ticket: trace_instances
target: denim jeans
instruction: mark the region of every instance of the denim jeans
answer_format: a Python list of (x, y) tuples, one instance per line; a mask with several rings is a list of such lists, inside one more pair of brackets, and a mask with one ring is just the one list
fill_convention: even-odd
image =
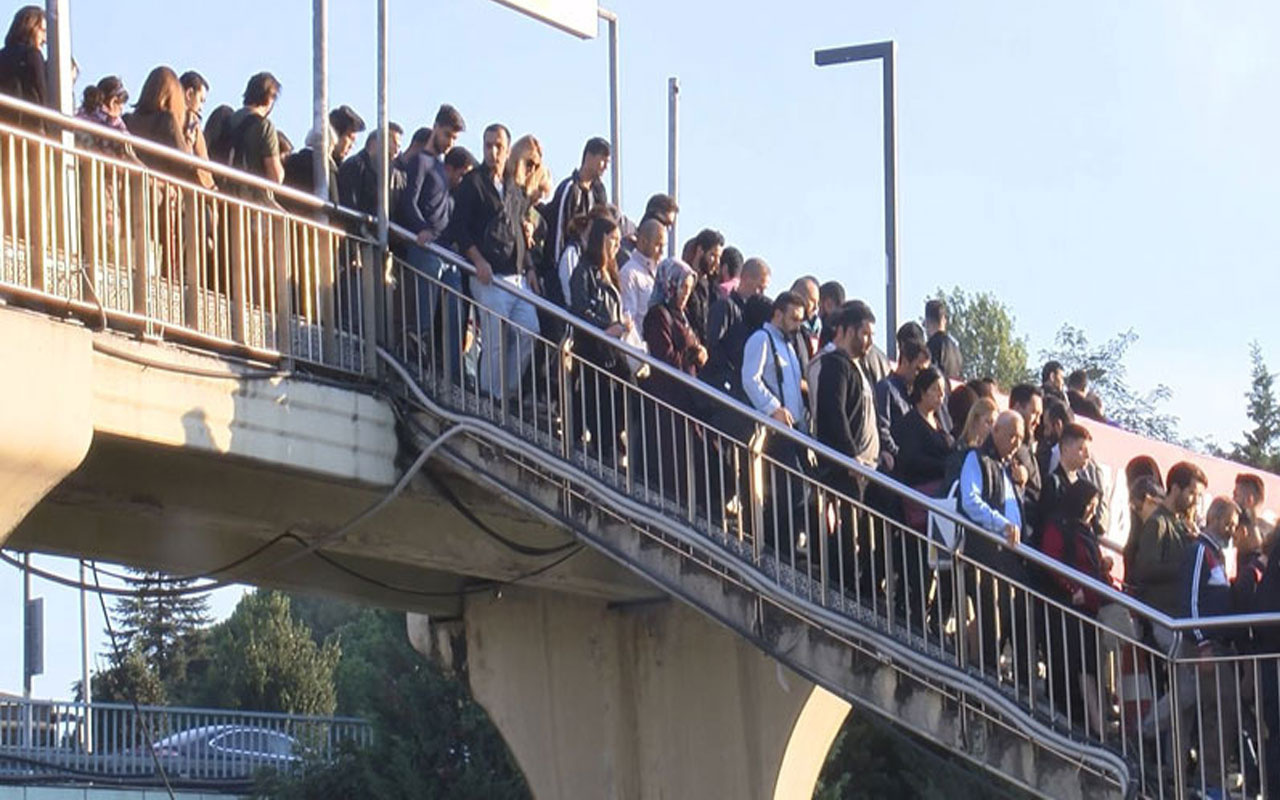
[[(407, 255), (410, 264), (435, 281), (419, 279), (417, 295), (419, 333), (425, 341), (430, 342), (446, 379), (454, 383), (462, 382), (461, 362), (462, 334), (462, 282), (460, 270), (456, 265), (447, 264), (424, 248), (412, 247)], [(441, 285), (448, 287), (449, 291), (442, 289)]]
[(481, 349), (479, 383), (480, 390), (491, 397), (505, 399), (516, 395), (524, 372), (531, 361), (534, 343), (531, 334), (539, 333), (539, 322), (533, 306), (500, 286), (499, 281), (520, 289), (527, 289), (526, 280), (520, 275), (494, 275), (491, 285), (484, 285), (477, 279), (472, 280), (472, 289), (481, 317)]

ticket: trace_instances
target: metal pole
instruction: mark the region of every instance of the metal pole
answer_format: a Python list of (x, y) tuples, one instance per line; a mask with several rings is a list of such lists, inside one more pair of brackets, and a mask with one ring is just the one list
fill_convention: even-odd
[(388, 55), (387, 51), (388, 29), (388, 7), (387, 0), (378, 0), (377, 68), (378, 158), (378, 181), (377, 232), (381, 258), (379, 262), (385, 261), (389, 237), (388, 214), (389, 197), (388, 190), (388, 178), (390, 165), (388, 128), (389, 124), (387, 107), (388, 99)]
[(896, 42), (891, 42), (887, 53), (882, 61), (883, 95), (884, 202), (886, 269), (886, 288), (887, 350), (889, 358), (896, 359), (896, 333), (898, 326), (899, 294), (898, 237), (896, 171), (896, 87), (895, 78)]
[(50, 89), (50, 106), (67, 115), (74, 114), (73, 86), (71, 62), (70, 23), (68, 7), (69, 0), (46, 0), (46, 22), (48, 34), (47, 82)]
[(622, 208), (621, 191), (620, 125), (618, 58), (618, 18), (616, 14), (603, 8), (598, 8), (598, 16), (607, 21), (609, 28), (609, 70), (610, 94), (611, 196), (613, 205), (618, 208)]
[(30, 747), (32, 743), (32, 713), (31, 708), (32, 686), (32, 673), (30, 668), (32, 663), (31, 640), (30, 630), (31, 626), (31, 554), (26, 552), (23, 559), (23, 692), (25, 702), (23, 716), (23, 747)]
[[(678, 140), (679, 84), (678, 78), (670, 77), (668, 82), (669, 96), (668, 166), (668, 194), (678, 203)], [(668, 257), (676, 257), (677, 238), (677, 224), (673, 221), (668, 234)]]
[(90, 672), (90, 657), (87, 594), (87, 578), (85, 561), (81, 559), (79, 564), (80, 586), (80, 610), (82, 658), (81, 662), (82, 680), (83, 722), (81, 726), (84, 752), (93, 753), (92, 716), (92, 694)]
[(328, 165), (329, 153), (332, 146), (327, 118), (328, 112), (327, 86), (328, 70), (327, 36), (328, 26), (328, 0), (313, 0), (313, 130), (321, 134), (321, 144), (313, 154), (314, 190), (318, 197), (327, 199), (329, 195), (329, 180)]

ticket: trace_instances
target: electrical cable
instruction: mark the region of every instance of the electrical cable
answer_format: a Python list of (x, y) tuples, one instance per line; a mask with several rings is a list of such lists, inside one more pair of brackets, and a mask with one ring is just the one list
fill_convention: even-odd
[[(163, 783), (170, 800), (176, 800), (176, 795), (163, 766), (155, 749), (150, 725), (143, 716), (135, 693), (130, 692), (130, 701), (140, 728), (143, 733), (146, 746), (151, 756), (157, 772)], [(100, 584), (96, 561), (89, 561), (94, 577), (94, 584), (99, 588), (98, 596), (114, 654), (118, 663), (123, 663), (123, 658), (106, 604), (105, 595), (100, 590)]]
[(234, 380), (267, 380), (292, 377), (295, 373), (291, 370), (281, 369), (253, 369), (243, 372), (228, 372), (159, 361), (112, 347), (95, 339), (92, 346), (94, 350), (117, 359), (148, 367), (199, 377)]

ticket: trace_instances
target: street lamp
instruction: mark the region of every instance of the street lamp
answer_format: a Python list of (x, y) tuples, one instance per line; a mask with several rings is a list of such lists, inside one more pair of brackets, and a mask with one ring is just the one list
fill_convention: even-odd
[(814, 51), (815, 65), (819, 67), (855, 62), (877, 60), (882, 61), (882, 94), (885, 249), (886, 265), (886, 319), (887, 351), (890, 358), (896, 358), (896, 334), (898, 323), (897, 197), (896, 184), (896, 100), (895, 77), (896, 43), (892, 41), (874, 43)]

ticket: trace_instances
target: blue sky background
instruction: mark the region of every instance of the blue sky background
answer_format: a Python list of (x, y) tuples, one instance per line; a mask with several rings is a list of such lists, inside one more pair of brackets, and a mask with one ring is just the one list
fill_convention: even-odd
[[(901, 316), (919, 316), (925, 297), (940, 285), (994, 291), (1011, 307), (1036, 359), (1062, 323), (1071, 322), (1099, 341), (1131, 327), (1141, 336), (1128, 360), (1131, 383), (1142, 390), (1166, 382), (1184, 434), (1231, 440), (1243, 429), (1251, 338), (1271, 354), (1280, 338), (1268, 314), (1278, 286), (1280, 163), (1275, 87), (1280, 85), (1280, 5), (1273, 2), (1158, 0), (1074, 4), (796, 1), (787, 4), (613, 0), (621, 21), (623, 206), (632, 217), (666, 184), (666, 85), (670, 75), (681, 79), (681, 238), (713, 226), (747, 254), (764, 256), (774, 267), (775, 288), (804, 272), (841, 280), (849, 291), (883, 310), (879, 71), (872, 63), (815, 69), (814, 49), (893, 38), (898, 44)], [(557, 180), (574, 168), (586, 137), (608, 134), (606, 41), (580, 41), (486, 0), (391, 1), (391, 117), (410, 130), (429, 122), (441, 101), (456, 104), (471, 126), (460, 142), (478, 153), (481, 129), (492, 120), (540, 137)], [(135, 95), (152, 66), (199, 69), (214, 85), (209, 105), (237, 103), (249, 74), (272, 70), (285, 84), (275, 121), (299, 144), (309, 126), (311, 102), (310, 0), (230, 0), (197, 9), (161, 0), (71, 0), (73, 50), (85, 82), (118, 73)], [(375, 123), (375, 1), (330, 0), (331, 103), (347, 103)], [(37, 680), (37, 694), (62, 696), (79, 671), (77, 650), (49, 635), (49, 677)], [(20, 651), (0, 660), (0, 688), (21, 688)], [(74, 591), (49, 589), (50, 613), (77, 608)], [(0, 617), (0, 642), (19, 642), (19, 620)], [(0, 593), (18, 600), (21, 588), (13, 572), (0, 573)], [(238, 593), (218, 600), (220, 614), (232, 607)]]

